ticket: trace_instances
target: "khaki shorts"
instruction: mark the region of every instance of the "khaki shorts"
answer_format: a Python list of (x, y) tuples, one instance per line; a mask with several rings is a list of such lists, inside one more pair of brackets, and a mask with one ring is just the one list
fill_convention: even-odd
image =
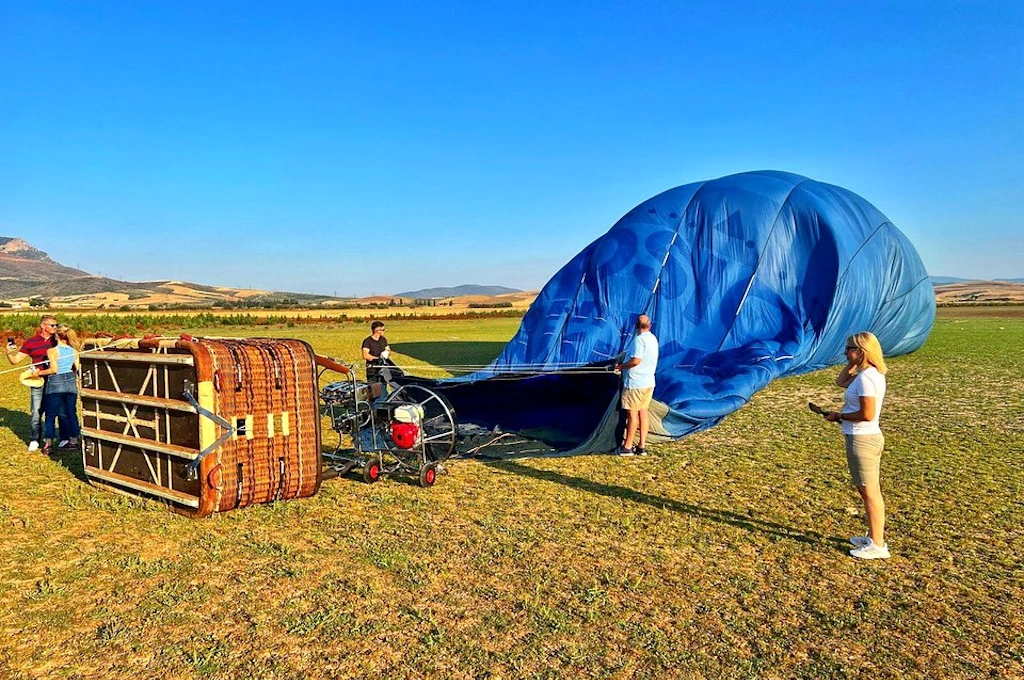
[(885, 441), (883, 434), (863, 434), (859, 435), (844, 435), (848, 464), (854, 486), (878, 485), (880, 477), (880, 460)]
[(648, 409), (651, 403), (653, 395), (654, 387), (646, 388), (627, 388), (623, 389), (621, 400), (621, 405), (624, 410), (631, 411), (644, 410)]

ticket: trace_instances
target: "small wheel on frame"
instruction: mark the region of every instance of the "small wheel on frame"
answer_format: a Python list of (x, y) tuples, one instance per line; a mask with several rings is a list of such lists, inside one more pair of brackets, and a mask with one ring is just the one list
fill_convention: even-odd
[(365, 483), (371, 484), (379, 480), (382, 472), (379, 460), (369, 460), (364, 466), (362, 472), (362, 477)]
[(419, 483), (421, 487), (426, 488), (433, 486), (436, 480), (437, 468), (435, 463), (428, 463), (420, 468)]

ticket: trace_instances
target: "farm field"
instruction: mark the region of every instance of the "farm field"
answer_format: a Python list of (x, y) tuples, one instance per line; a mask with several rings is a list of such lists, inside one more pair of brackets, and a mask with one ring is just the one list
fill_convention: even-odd
[[(507, 461), (456, 460), (431, 490), (395, 477), (370, 486), (349, 477), (327, 481), (313, 498), (245, 509), (196, 522), (173, 514), (161, 506), (94, 489), (85, 482), (79, 455), (67, 453), (51, 460), (26, 451), (27, 391), (10, 371), (0, 381), (0, 678), (654, 678), (934, 678), (1024, 678), (1024, 322), (1020, 308), (974, 314), (943, 307), (931, 338), (920, 352), (892, 359), (883, 422), (887, 443), (882, 468), (892, 560), (862, 563), (847, 556), (847, 538), (863, 531), (862, 509), (849, 480), (839, 430), (806, 411), (807, 401), (837, 406), (842, 400), (831, 369), (775, 382), (717, 428), (654, 448), (646, 459), (603, 455)], [(494, 357), (518, 326), (518, 319), (387, 320), (397, 363), (426, 375), (441, 375), (444, 367), (479, 365)], [(355, 362), (366, 325), (231, 328), (231, 333), (307, 339), (319, 353)]]
[[(413, 304), (411, 299), (384, 296), (360, 299), (356, 304), (339, 303), (307, 308), (287, 307), (269, 309), (240, 307), (234, 308), (204, 307), (200, 304), (191, 310), (181, 308), (148, 310), (148, 304), (131, 304), (125, 294), (112, 294), (111, 299), (90, 297), (88, 301), (62, 306), (55, 300), (55, 311), (69, 317), (95, 315), (118, 316), (128, 314), (207, 314), (215, 316), (229, 316), (243, 314), (258, 316), (285, 316), (295, 319), (335, 319), (342, 317), (355, 319), (417, 317), (446, 317), (469, 314), (484, 314), (498, 310), (512, 309), (523, 315), (537, 296), (537, 291), (526, 291), (495, 296), (471, 295), (446, 299), (433, 306)], [(194, 303), (187, 298), (180, 299), (155, 297), (152, 304), (175, 305), (189, 305)], [(22, 306), (16, 309), (0, 309), (0, 317), (15, 314), (34, 314), (37, 310)]]

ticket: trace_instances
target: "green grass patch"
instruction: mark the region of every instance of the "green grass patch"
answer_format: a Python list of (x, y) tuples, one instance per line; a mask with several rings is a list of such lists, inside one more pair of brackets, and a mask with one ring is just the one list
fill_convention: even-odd
[[(164, 678), (548, 678), (1024, 677), (1024, 408), (1024, 317), (955, 315), (943, 309), (929, 343), (912, 355), (892, 359), (883, 424), (888, 441), (882, 471), (893, 559), (880, 563), (859, 563), (847, 556), (846, 538), (864, 529), (860, 502), (848, 483), (840, 435), (806, 410), (807, 400), (838, 406), (833, 369), (775, 382), (718, 427), (677, 442), (654, 446), (649, 458), (586, 457), (495, 462), (457, 461), (431, 490), (390, 479), (370, 486), (354, 479), (331, 479), (314, 498), (255, 507), (195, 522), (148, 503), (94, 489), (82, 480), (81, 462), (68, 454), (51, 461), (25, 450), (27, 395), (12, 373), (0, 381), (0, 678)], [(519, 325), (516, 319), (388, 321), (388, 334), (400, 363), (438, 374), (492, 359)], [(320, 353), (355, 362), (365, 326), (233, 328), (232, 333), (306, 338)], [(220, 328), (188, 328), (193, 334), (224, 334)]]

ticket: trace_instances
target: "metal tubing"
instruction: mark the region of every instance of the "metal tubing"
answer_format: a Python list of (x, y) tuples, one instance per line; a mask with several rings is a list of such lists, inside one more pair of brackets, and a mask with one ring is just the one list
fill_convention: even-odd
[(103, 361), (120, 361), (138, 363), (165, 364), (186, 365), (190, 366), (194, 365), (193, 355), (181, 354), (160, 354), (140, 352), (114, 352), (101, 352), (89, 355), (88, 360)]
[(83, 399), (96, 399), (102, 401), (121, 403), (165, 409), (189, 413), (196, 412), (188, 402), (141, 395), (137, 395), (86, 388), (81, 388), (80, 393)]
[(85, 467), (85, 473), (89, 476), (114, 484), (157, 496), (173, 502), (195, 508), (199, 507), (199, 498), (140, 480), (108, 471), (90, 467)]
[(198, 457), (200, 452), (194, 449), (142, 439), (86, 427), (82, 427), (83, 436), (146, 450), (159, 452), (189, 460), (194, 460)]

